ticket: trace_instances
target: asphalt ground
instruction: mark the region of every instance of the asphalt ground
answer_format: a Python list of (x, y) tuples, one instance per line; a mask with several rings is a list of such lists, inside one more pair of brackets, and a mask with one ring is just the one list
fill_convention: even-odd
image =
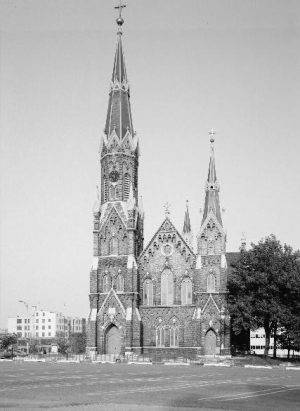
[(90, 411), (99, 410), (116, 411), (143, 410), (147, 411), (209, 410), (271, 410), (300, 410), (300, 371), (280, 369), (250, 369), (238, 367), (225, 368), (221, 367), (146, 365), (71, 363), (60, 363), (0, 362), (0, 410), (28, 410), (47, 409), (65, 411)]

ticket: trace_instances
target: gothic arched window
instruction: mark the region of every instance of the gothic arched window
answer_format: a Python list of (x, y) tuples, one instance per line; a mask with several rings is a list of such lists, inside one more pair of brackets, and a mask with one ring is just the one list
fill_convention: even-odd
[(151, 280), (149, 279), (148, 279), (144, 282), (143, 287), (143, 304), (149, 306), (153, 305), (153, 284)]
[(213, 273), (209, 273), (207, 277), (207, 292), (211, 293), (215, 292), (215, 284), (216, 280), (215, 279), (215, 275)]
[(192, 304), (192, 283), (191, 279), (187, 278), (184, 278), (181, 284), (181, 304), (183, 305), (187, 305)]
[(170, 347), (179, 347), (179, 331), (177, 326), (172, 326), (170, 329)]
[(160, 326), (156, 328), (156, 346), (159, 347), (164, 347), (165, 344), (164, 339), (164, 328), (161, 326)]
[(130, 177), (128, 173), (127, 172), (124, 176), (124, 181), (123, 185), (124, 183), (123, 189), (124, 201), (128, 200), (129, 196), (130, 186)]
[(116, 188), (115, 186), (111, 184), (109, 188), (109, 198), (110, 196), (109, 200), (111, 201), (116, 200)]
[(173, 305), (174, 297), (174, 291), (173, 274), (170, 269), (166, 269), (162, 274), (161, 279), (161, 305)]
[(106, 274), (103, 278), (103, 292), (109, 292), (110, 287), (109, 280), (109, 276), (107, 275)]
[(112, 237), (110, 240), (109, 245), (109, 255), (118, 255), (118, 239), (116, 237)]
[(117, 277), (117, 292), (123, 292), (124, 290), (124, 278), (122, 274), (119, 274)]

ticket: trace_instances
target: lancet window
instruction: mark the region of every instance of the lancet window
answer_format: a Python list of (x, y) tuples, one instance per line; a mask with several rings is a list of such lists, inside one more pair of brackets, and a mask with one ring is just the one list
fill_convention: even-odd
[(162, 326), (158, 326), (156, 329), (156, 346), (159, 347), (163, 347), (165, 346), (164, 335), (165, 330), (164, 329)]
[(170, 269), (166, 269), (162, 274), (161, 279), (161, 305), (173, 305), (174, 299), (174, 287), (173, 274)]
[(119, 249), (118, 239), (117, 237), (113, 237), (110, 239), (109, 246), (109, 255), (118, 255), (118, 247)]
[(129, 196), (130, 186), (130, 177), (128, 173), (127, 172), (124, 176), (124, 190), (123, 188), (124, 201), (128, 200)]
[(149, 279), (148, 279), (144, 282), (143, 289), (143, 304), (149, 306), (153, 305), (153, 284), (151, 280)]
[(172, 326), (170, 329), (170, 347), (179, 347), (179, 330), (177, 326)]
[(211, 293), (215, 292), (215, 285), (216, 281), (215, 276), (213, 273), (209, 273), (207, 277), (207, 292)]
[(181, 284), (181, 304), (183, 305), (187, 305), (192, 304), (192, 282), (190, 278), (184, 278)]
[(103, 278), (103, 292), (109, 292), (110, 287), (109, 280), (109, 276), (107, 275), (106, 274)]
[(117, 277), (117, 281), (116, 283), (117, 287), (117, 291), (119, 292), (123, 292), (124, 290), (124, 278), (122, 274), (119, 274)]

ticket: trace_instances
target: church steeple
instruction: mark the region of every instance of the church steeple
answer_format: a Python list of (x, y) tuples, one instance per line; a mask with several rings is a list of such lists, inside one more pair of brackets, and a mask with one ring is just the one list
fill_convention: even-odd
[(184, 218), (184, 222), (183, 226), (182, 235), (184, 239), (188, 244), (192, 249), (193, 247), (193, 243), (192, 245), (193, 240), (193, 236), (191, 226), (189, 212), (188, 199), (186, 202), (186, 209)]
[(126, 69), (122, 40), (122, 33), (120, 30), (121, 24), (119, 26), (118, 36), (113, 69), (110, 88), (109, 99), (105, 129), (105, 134), (109, 137), (114, 130), (121, 141), (123, 139), (128, 131), (133, 135), (133, 129), (131, 112), (130, 101), (130, 93)]
[(208, 175), (206, 186), (206, 190), (204, 208), (202, 223), (205, 221), (210, 211), (214, 213), (217, 219), (222, 227), (222, 222), (220, 206), (219, 195), (219, 189), (220, 191), (219, 185), (216, 174), (215, 160), (214, 153), (214, 140), (215, 142), (214, 135), (217, 133), (212, 129), (209, 133), (210, 137), (211, 149), (209, 166)]
[(116, 20), (118, 27), (116, 49), (110, 87), (108, 107), (105, 127), (100, 146), (101, 160), (101, 204), (111, 201), (128, 201), (130, 188), (132, 186), (133, 195), (137, 204), (138, 200), (138, 162), (139, 152), (138, 139), (133, 128), (130, 101), (130, 94), (122, 42), (122, 27), (124, 20), (121, 15), (121, 9), (126, 6), (120, 4), (117, 8), (119, 9), (119, 16)]

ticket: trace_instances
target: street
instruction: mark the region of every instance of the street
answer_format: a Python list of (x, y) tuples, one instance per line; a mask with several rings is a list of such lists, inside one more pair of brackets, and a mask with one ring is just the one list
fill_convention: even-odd
[(41, 363), (19, 362), (0, 362), (0, 410), (24, 410), (47, 409), (71, 411), (84, 410), (186, 410), (190, 409), (213, 410), (298, 410), (300, 401), (300, 370), (268, 369), (247, 369), (239, 367), (218, 367), (110, 364), (72, 363)]

